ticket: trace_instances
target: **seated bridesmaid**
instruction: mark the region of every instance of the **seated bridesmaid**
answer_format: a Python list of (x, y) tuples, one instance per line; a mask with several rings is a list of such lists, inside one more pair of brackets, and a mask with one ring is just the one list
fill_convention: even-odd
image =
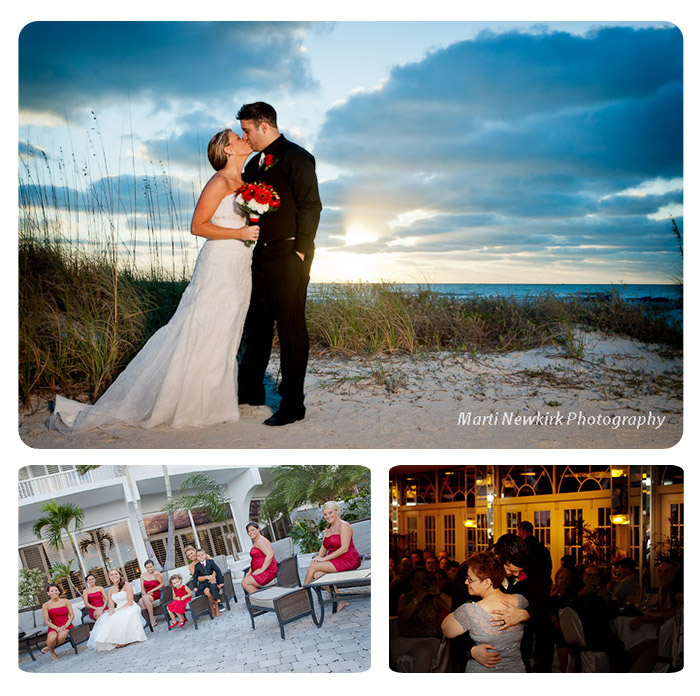
[(89, 611), (90, 618), (95, 621), (100, 617), (105, 610), (107, 605), (107, 596), (103, 587), (96, 584), (96, 577), (91, 573), (85, 577), (86, 587), (83, 591), (82, 595), (85, 606)]
[(188, 586), (183, 583), (183, 577), (179, 574), (174, 574), (169, 579), (169, 583), (173, 590), (173, 596), (176, 598), (167, 604), (167, 610), (171, 620), (170, 627), (184, 626), (186, 620), (185, 613), (189, 602), (192, 598), (192, 592)]
[[(323, 505), (323, 515), (328, 525), (324, 533), (323, 543), (318, 555), (312, 560), (305, 577), (304, 585), (328, 573), (358, 569), (362, 561), (352, 541), (353, 533), (351, 525), (340, 518), (339, 504), (331, 500)], [(348, 605), (348, 601), (340, 601), (336, 609), (339, 611)]]
[(49, 599), (42, 606), (44, 622), (48, 628), (48, 634), (46, 640), (46, 646), (40, 651), (44, 653), (49, 652), (53, 660), (59, 659), (54, 649), (67, 640), (69, 631), (74, 627), (72, 623), (74, 616), (73, 608), (68, 600), (60, 597), (61, 591), (58, 585), (50, 584), (47, 589)]
[(141, 574), (142, 595), (138, 603), (141, 608), (147, 610), (151, 624), (154, 628), (157, 624), (153, 610), (153, 602), (157, 601), (160, 597), (160, 589), (164, 587), (165, 581), (161, 573), (155, 571), (154, 562), (149, 559), (144, 563), (145, 571)]
[(246, 574), (241, 583), (244, 590), (249, 594), (256, 591), (269, 583), (277, 576), (278, 568), (271, 543), (268, 539), (261, 535), (259, 525), (250, 521), (246, 527), (246, 531), (253, 543), (250, 553), (251, 561), (250, 572)]

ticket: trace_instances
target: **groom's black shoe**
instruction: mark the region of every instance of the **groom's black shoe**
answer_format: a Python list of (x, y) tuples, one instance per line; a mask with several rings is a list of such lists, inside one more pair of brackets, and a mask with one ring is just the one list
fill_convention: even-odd
[(294, 413), (287, 412), (280, 409), (274, 414), (262, 423), (269, 426), (283, 426), (304, 419), (305, 415), (305, 411), (301, 411)]

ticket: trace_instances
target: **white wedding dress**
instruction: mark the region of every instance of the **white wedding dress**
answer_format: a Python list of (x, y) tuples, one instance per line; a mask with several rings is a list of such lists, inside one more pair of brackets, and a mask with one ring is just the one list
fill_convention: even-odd
[[(200, 251), (192, 277), (170, 322), (156, 332), (95, 404), (88, 405), (56, 395), (54, 411), (47, 421), (47, 427), (68, 434), (95, 429), (127, 425), (149, 428), (163, 425), (171, 428), (200, 427), (239, 420), (237, 392), (237, 354), (250, 298), (252, 249), (238, 239), (207, 240)], [(221, 227), (238, 228), (248, 224), (235, 203), (235, 193), (221, 200), (211, 222)]]
[(143, 642), (147, 640), (144, 628), (146, 624), (139, 606), (135, 604), (126, 607), (127, 595), (125, 589), (111, 594), (115, 605), (115, 611), (112, 615), (105, 611), (98, 619), (92, 629), (87, 643), (88, 647), (100, 651), (109, 651), (121, 645), (137, 642)]

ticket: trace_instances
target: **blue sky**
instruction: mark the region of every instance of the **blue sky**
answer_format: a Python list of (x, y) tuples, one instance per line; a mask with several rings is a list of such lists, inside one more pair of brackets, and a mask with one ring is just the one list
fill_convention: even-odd
[[(405, 282), (667, 282), (677, 270), (678, 254), (668, 215), (683, 223), (683, 41), (680, 31), (668, 23), (498, 22), (420, 22), (146, 23), (42, 23), (26, 26), (19, 39), (20, 151), (44, 152), (60, 192), (92, 183), (97, 191), (132, 191), (166, 172), (179, 208), (180, 227), (186, 229), (196, 194), (211, 173), (203, 153), (210, 135), (226, 126), (236, 127), (235, 112), (242, 103), (262, 99), (277, 107), (281, 131), (316, 155), (323, 208), (312, 280), (397, 280)], [(120, 222), (126, 228), (145, 214), (138, 197)], [(70, 177), (69, 154), (75, 153), (76, 170), (87, 170), (87, 177)]]

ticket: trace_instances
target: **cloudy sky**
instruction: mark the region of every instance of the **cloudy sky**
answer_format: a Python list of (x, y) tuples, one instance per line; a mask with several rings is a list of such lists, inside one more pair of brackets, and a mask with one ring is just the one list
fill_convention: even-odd
[(19, 38), (19, 145), (22, 162), (37, 162), (50, 173), (59, 207), (82, 189), (97, 197), (129, 193), (118, 219), (122, 233), (134, 226), (145, 231), (154, 196), (167, 198), (177, 212), (171, 226), (186, 231), (196, 195), (211, 173), (204, 152), (210, 136), (224, 126), (238, 127), (234, 115), (241, 104), (262, 99), (276, 106), (282, 132), (315, 154), (323, 204), (312, 280), (396, 280), (405, 282), (666, 283), (677, 270), (678, 254), (668, 215), (683, 223), (683, 40), (679, 29), (668, 23), (495, 22), (344, 22), (325, 23), (43, 22), (26, 25)]

